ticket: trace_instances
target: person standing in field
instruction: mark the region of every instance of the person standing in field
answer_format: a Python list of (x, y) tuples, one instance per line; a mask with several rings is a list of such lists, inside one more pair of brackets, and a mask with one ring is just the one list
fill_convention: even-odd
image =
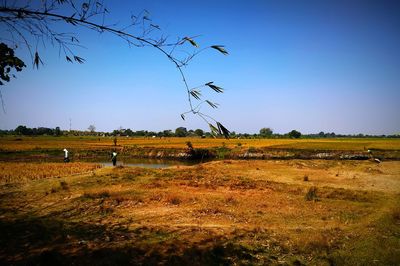
[(69, 153), (67, 149), (62, 150), (64, 151), (64, 162), (67, 163), (70, 161), (69, 158), (68, 152)]
[(114, 151), (112, 154), (112, 160), (113, 166), (116, 166), (117, 160), (117, 153)]

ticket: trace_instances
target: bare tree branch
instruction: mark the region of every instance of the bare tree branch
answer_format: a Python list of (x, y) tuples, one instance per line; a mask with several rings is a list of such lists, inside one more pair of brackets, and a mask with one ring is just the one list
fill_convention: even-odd
[[(159, 51), (176, 67), (186, 90), (190, 110), (180, 115), (184, 119), (185, 114), (191, 113), (198, 116), (211, 126), (210, 120), (217, 124), (218, 132), (228, 138), (229, 132), (220, 123), (210, 116), (200, 112), (201, 105), (207, 104), (212, 108), (216, 108), (217, 104), (201, 98), (200, 87), (209, 87), (217, 93), (223, 92), (222, 88), (216, 86), (211, 83), (207, 83), (198, 87), (190, 88), (183, 69), (198, 54), (208, 49), (214, 49), (225, 55), (229, 53), (220, 45), (214, 45), (199, 49), (195, 40), (198, 36), (178, 38), (173, 42), (168, 42), (168, 38), (161, 34), (161, 27), (153, 22), (148, 11), (144, 10), (137, 16), (132, 15), (130, 24), (120, 29), (117, 28), (117, 24), (105, 25), (106, 15), (109, 11), (104, 5), (103, 1), (94, 1), (82, 2), (79, 7), (74, 0), (43, 0), (37, 9), (28, 0), (25, 6), (9, 6), (5, 0), (0, 7), (0, 22), (14, 31), (25, 44), (30, 53), (33, 66), (37, 68), (42, 61), (37, 48), (39, 41), (44, 48), (46, 42), (59, 47), (59, 54), (63, 52), (67, 61), (82, 63), (86, 61), (74, 53), (72, 47), (83, 47), (74, 33), (60, 33), (52, 28), (53, 23), (61, 23), (70, 25), (74, 27), (80, 27), (95, 31), (99, 33), (110, 33), (126, 41), (129, 46), (140, 47), (149, 46)], [(190, 52), (180, 59), (177, 54), (177, 46), (184, 46), (188, 42), (195, 52)], [(36, 52), (32, 51), (32, 45), (26, 35), (32, 36), (36, 41)], [(133, 29), (139, 30), (139, 34), (131, 33), (126, 30)], [(193, 100), (200, 101), (195, 107)], [(60, 10), (61, 6), (65, 8)]]

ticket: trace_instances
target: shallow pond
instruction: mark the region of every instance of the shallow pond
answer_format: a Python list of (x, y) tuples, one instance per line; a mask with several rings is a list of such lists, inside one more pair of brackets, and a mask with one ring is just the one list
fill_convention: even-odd
[[(144, 168), (165, 168), (173, 166), (184, 165), (188, 166), (189, 165), (194, 165), (200, 163), (200, 161), (189, 161), (167, 160), (159, 160), (155, 159), (137, 158), (134, 159), (130, 158), (121, 158), (117, 160), (117, 166), (143, 167)], [(91, 162), (100, 164), (106, 167), (110, 167), (113, 166), (111, 160), (106, 158), (91, 158), (89, 159), (81, 159), (78, 161), (85, 162)]]
[[(195, 165), (200, 163), (210, 161), (208, 160), (188, 160), (184, 161), (180, 160), (153, 159), (147, 158), (136, 158), (118, 157), (117, 160), (117, 166), (141, 167), (146, 168), (165, 168), (173, 166), (180, 166), (178, 165), (186, 166)], [(4, 159), (0, 159), (0, 162), (31, 162), (42, 163), (46, 162), (50, 163), (56, 162), (63, 163), (63, 157), (59, 156), (37, 157), (24, 156), (15, 157)], [(106, 167), (112, 167), (112, 163), (111, 158), (102, 156), (97, 157), (85, 158), (70, 158), (70, 162), (83, 162), (96, 163), (102, 165)]]

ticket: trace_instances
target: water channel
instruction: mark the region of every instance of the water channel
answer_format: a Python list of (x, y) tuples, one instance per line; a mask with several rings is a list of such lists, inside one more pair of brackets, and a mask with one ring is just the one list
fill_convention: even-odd
[[(137, 158), (118, 158), (117, 162), (117, 166), (141, 167), (146, 168), (165, 168), (173, 166), (180, 166), (178, 165), (186, 166), (195, 165), (202, 162), (195, 160), (186, 161), (172, 160), (161, 160), (157, 159)], [(103, 158), (99, 157), (101, 158), (80, 159), (79, 162), (89, 162), (101, 164), (105, 167), (113, 167), (111, 160), (107, 158)]]

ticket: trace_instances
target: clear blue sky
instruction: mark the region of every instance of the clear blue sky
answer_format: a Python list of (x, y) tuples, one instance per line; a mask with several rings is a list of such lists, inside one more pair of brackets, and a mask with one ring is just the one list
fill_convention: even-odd
[[(111, 1), (106, 1), (110, 14), (107, 21), (124, 24), (131, 15), (147, 8), (154, 23), (160, 25), (164, 33), (172, 37), (202, 35), (196, 39), (200, 46), (224, 44), (231, 55), (225, 56), (215, 51), (206, 51), (195, 59), (185, 70), (191, 87), (211, 81), (226, 89), (223, 95), (209, 94), (210, 99), (221, 104), (219, 109), (206, 111), (231, 130), (238, 132), (258, 132), (261, 127), (270, 127), (276, 132), (285, 133), (293, 129), (306, 133), (331, 132), (349, 134), (391, 134), (400, 132), (400, 1), (371, 1), (294, 1)], [(12, 129), (19, 125), (69, 128), (70, 117), (73, 129), (85, 129), (93, 123), (99, 131), (110, 131), (119, 127), (159, 131), (180, 127), (208, 129), (207, 125), (197, 117), (189, 116), (187, 121), (181, 121), (180, 114), (188, 109), (185, 89), (176, 69), (162, 54), (152, 48), (130, 48), (120, 39), (110, 35), (101, 35), (85, 30), (77, 32), (81, 42), (88, 48), (74, 50), (87, 60), (85, 64), (70, 64), (58, 56), (58, 49), (47, 45), (45, 50), (40, 47), (45, 65), (38, 70), (33, 70), (30, 64), (17, 78), (1, 88), (6, 105), (6, 114), (0, 112), (0, 129)], [(28, 64), (31, 60), (23, 49), (17, 52)]]

